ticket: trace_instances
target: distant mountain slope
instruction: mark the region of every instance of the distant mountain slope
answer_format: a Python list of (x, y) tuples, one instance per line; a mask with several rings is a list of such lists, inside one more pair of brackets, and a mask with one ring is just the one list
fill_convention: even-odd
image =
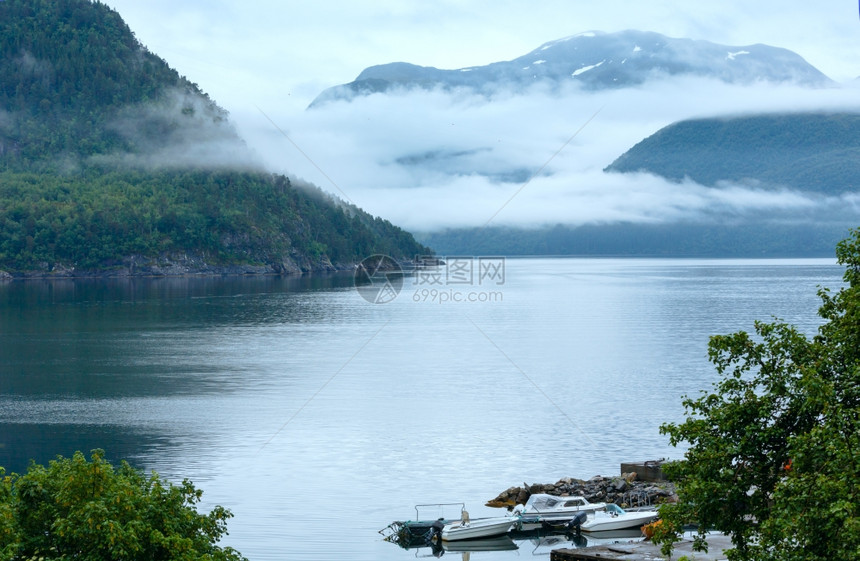
[(677, 181), (687, 177), (699, 183), (712, 186), (721, 181), (754, 181), (771, 188), (782, 187), (831, 195), (860, 191), (860, 113), (795, 113), (724, 118), (713, 118), (682, 121), (664, 128), (634, 146), (605, 169), (610, 172), (647, 172)]
[(398, 62), (366, 68), (353, 82), (324, 90), (312, 103), (311, 108), (330, 101), (383, 92), (396, 88), (451, 88), (464, 87), (488, 93), (501, 88), (524, 88), (541, 80), (557, 85), (576, 83), (591, 89), (616, 88), (634, 86), (659, 77), (685, 75), (713, 78), (732, 83), (771, 82), (790, 82), (810, 86), (830, 85), (829, 79), (794, 52), (766, 45), (728, 46), (697, 40), (670, 38), (657, 33), (629, 30), (615, 33), (589, 32), (546, 43), (530, 53), (513, 60), (475, 67), (447, 70)]
[(273, 176), (262, 169), (229, 122), (228, 115), (193, 84), (147, 50), (137, 40), (118, 14), (100, 2), (86, 0), (0, 0), (0, 269), (21, 273), (76, 275), (109, 271), (118, 274), (217, 271), (282, 272), (347, 267), (372, 253), (385, 253), (400, 259), (431, 252), (405, 231), (309, 186), (298, 188), (285, 177)]

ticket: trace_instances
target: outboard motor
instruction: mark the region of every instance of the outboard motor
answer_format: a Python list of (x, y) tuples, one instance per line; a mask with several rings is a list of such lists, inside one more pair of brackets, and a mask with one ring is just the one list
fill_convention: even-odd
[(442, 517), (432, 523), (428, 533), (427, 540), (428, 543), (439, 544), (441, 543), (441, 534), (443, 529), (445, 525)]
[(575, 532), (575, 534), (578, 538), (581, 534), (581, 525), (586, 521), (587, 517), (587, 512), (578, 512), (566, 525), (566, 533), (571, 534)]

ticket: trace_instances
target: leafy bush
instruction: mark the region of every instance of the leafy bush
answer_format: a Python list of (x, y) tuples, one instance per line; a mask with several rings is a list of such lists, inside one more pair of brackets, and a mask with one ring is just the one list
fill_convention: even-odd
[(6, 476), (0, 482), (0, 561), (77, 559), (113, 561), (189, 561), (196, 560), (219, 561), (245, 561), (237, 551), (215, 545), (226, 532), (226, 522), (233, 514), (219, 505), (207, 514), (198, 513), (196, 506), (203, 494), (186, 479), (178, 486), (162, 481), (156, 473), (147, 477), (123, 461), (117, 469), (106, 461), (102, 450), (93, 450), (89, 461), (79, 451), (70, 458), (59, 457), (46, 467), (32, 463), (26, 474)]

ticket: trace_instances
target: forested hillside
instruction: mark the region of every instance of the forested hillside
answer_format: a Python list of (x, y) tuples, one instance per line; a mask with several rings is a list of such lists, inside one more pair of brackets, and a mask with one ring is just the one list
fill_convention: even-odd
[(633, 147), (609, 166), (606, 171), (619, 172), (645, 171), (674, 180), (680, 180), (686, 177), (705, 185), (713, 185), (720, 181), (757, 181), (764, 187), (777, 188), (785, 187), (829, 195), (860, 191), (860, 113), (793, 113), (689, 120), (676, 123), (662, 129)]
[(272, 175), (262, 168), (236, 133), (226, 113), (195, 85), (141, 45), (119, 15), (102, 3), (85, 0), (0, 0), (0, 270), (71, 274), (129, 268), (129, 263), (168, 263), (189, 253), (205, 265), (251, 264), (273, 271), (307, 270), (346, 266), (376, 252), (404, 259), (430, 252), (402, 229), (333, 198), (313, 186), (296, 187), (285, 177)]
[[(137, 149), (119, 125), (137, 109), (143, 116), (143, 107), (164, 109), (163, 119), (151, 121), (139, 132), (155, 140), (189, 124), (193, 112), (202, 108), (211, 122), (218, 123), (226, 119), (226, 113), (209, 100), (198, 88), (141, 45), (117, 13), (102, 4), (81, 0), (4, 0), (0, 5), (0, 157), (7, 167), (32, 169), (37, 161), (43, 166), (57, 162), (58, 156), (86, 159), (94, 155)], [(177, 115), (169, 115), (178, 96), (186, 98)]]
[(416, 243), (410, 234), (354, 207), (340, 204), (318, 189), (294, 187), (287, 178), (263, 173), (197, 170), (145, 171), (104, 171), (90, 168), (75, 174), (0, 172), (0, 264), (8, 270), (72, 271), (125, 268), (132, 256), (138, 262), (158, 261), (166, 264), (176, 259), (173, 254), (190, 252), (209, 265), (248, 264), (269, 266), (273, 272), (328, 268), (335, 265), (345, 266), (377, 252), (407, 258), (430, 251)]

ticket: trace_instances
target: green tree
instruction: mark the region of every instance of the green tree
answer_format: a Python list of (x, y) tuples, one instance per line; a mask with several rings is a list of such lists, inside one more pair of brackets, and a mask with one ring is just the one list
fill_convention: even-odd
[(13, 559), (17, 545), (17, 533), (15, 525), (15, 513), (13, 507), (12, 478), (5, 475), (5, 470), (0, 467), (0, 560)]
[(90, 561), (110, 560), (241, 561), (246, 559), (232, 548), (215, 545), (226, 532), (226, 522), (233, 514), (219, 505), (207, 514), (199, 514), (196, 507), (203, 494), (188, 481), (173, 485), (162, 480), (154, 473), (148, 478), (124, 461), (116, 469), (106, 461), (102, 450), (93, 450), (89, 461), (79, 451), (70, 458), (61, 457), (50, 462), (48, 468), (33, 463), (24, 475), (0, 479), (0, 560), (7, 561), (38, 559), (52, 560), (83, 559)]
[[(845, 285), (835, 295), (825, 288), (818, 291), (823, 303), (818, 313), (825, 322), (811, 340), (791, 326), (781, 322), (755, 323), (755, 337), (743, 332), (710, 338), (709, 355), (720, 377), (713, 392), (705, 392), (697, 399), (685, 398), (686, 420), (679, 424), (667, 423), (660, 428), (673, 445), (689, 443), (684, 459), (667, 466), (667, 474), (679, 485), (679, 504), (664, 506), (660, 514), (675, 528), (689, 522), (698, 525), (700, 536), (709, 528), (730, 534), (735, 548), (728, 553), (731, 560), (757, 560), (804, 561), (860, 558), (860, 326), (860, 229), (837, 245), (837, 262), (846, 266)], [(670, 544), (672, 537), (663, 537), (664, 543)]]

